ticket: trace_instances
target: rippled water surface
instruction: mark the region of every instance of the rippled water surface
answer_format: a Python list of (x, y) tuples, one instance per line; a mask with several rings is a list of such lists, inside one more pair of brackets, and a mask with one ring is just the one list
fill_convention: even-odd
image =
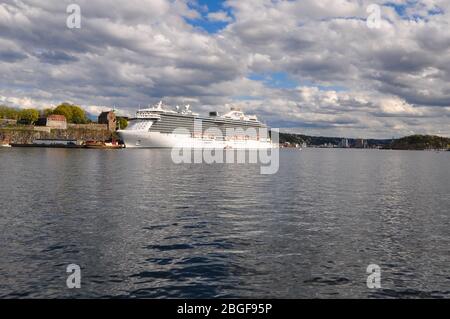
[[(63, 149), (13, 149), (0, 149), (0, 297), (124, 297), (128, 298), (267, 297), (283, 298), (396, 297), (450, 297), (450, 152), (437, 152), (310, 149), (302, 150), (280, 150), (280, 168), (276, 175), (261, 175), (258, 164), (173, 164), (168, 150), (128, 150), (114, 151)], [(82, 289), (67, 289), (66, 284), (66, 266), (73, 263), (80, 265), (82, 270)], [(366, 267), (373, 262), (381, 267), (381, 289), (368, 289)]]

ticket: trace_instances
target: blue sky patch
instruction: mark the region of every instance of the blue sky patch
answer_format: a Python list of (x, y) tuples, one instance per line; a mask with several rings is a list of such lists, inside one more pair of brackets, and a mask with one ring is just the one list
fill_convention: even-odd
[(241, 95), (239, 96), (233, 96), (234, 101), (235, 100), (239, 100), (243, 101), (248, 100), (262, 100), (265, 98), (261, 97), (246, 95)]
[(412, 6), (413, 4), (410, 3), (400, 4), (389, 2), (387, 2), (383, 4), (384, 6), (393, 8), (399, 16), (404, 17), (406, 14), (406, 10), (407, 8)]
[(343, 92), (348, 91), (348, 89), (342, 86), (336, 85), (326, 86), (318, 85), (320, 86), (316, 86), (322, 91), (330, 91)]
[(438, 7), (436, 7), (428, 11), (428, 14), (432, 16), (435, 15), (440, 15), (444, 14), (444, 10)]
[[(384, 6), (393, 8), (396, 12), (402, 19), (409, 20), (423, 20), (423, 19), (427, 20), (427, 17), (422, 16), (417, 14), (408, 15), (407, 10), (410, 8), (419, 7), (424, 5), (417, 0), (409, 0), (404, 3), (400, 4), (391, 2), (387, 2), (382, 5)], [(427, 14), (430, 16), (443, 14), (444, 12), (442, 9), (436, 6), (432, 10), (428, 10)]]
[(288, 73), (284, 72), (274, 72), (272, 73), (253, 73), (248, 76), (250, 80), (262, 82), (266, 86), (271, 88), (286, 89), (294, 89), (301, 86), (310, 87), (316, 87), (322, 91), (329, 91), (344, 92), (349, 90), (346, 87), (338, 85), (320, 85), (313, 83), (309, 81), (298, 81), (292, 78)]
[(230, 22), (224, 21), (212, 21), (208, 19), (208, 14), (222, 11), (227, 13), (229, 17), (233, 18), (232, 12), (230, 8), (224, 5), (225, 1), (221, 0), (209, 0), (211, 1), (203, 0), (196, 0), (195, 2), (189, 3), (190, 7), (196, 10), (201, 14), (201, 18), (197, 19), (185, 19), (187, 23), (195, 27), (200, 28), (204, 30), (209, 33), (216, 33), (225, 28)]
[(292, 89), (298, 86), (298, 82), (291, 78), (289, 74), (285, 72), (275, 72), (271, 73), (263, 74), (259, 73), (255, 73), (251, 74), (248, 78), (252, 80), (257, 81), (263, 82), (266, 86), (274, 88)]

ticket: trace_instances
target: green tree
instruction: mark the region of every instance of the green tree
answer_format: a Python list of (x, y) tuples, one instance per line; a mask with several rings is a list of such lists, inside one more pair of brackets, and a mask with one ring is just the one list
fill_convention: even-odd
[(128, 125), (128, 121), (124, 118), (122, 117), (118, 117), (117, 120), (117, 127), (121, 129), (125, 129)]
[(19, 115), (19, 119), (22, 123), (27, 124), (32, 124), (38, 120), (39, 116), (39, 111), (35, 109), (24, 109), (20, 111)]
[(53, 111), (55, 111), (51, 108), (45, 108), (45, 109), (41, 111), (41, 115), (44, 117), (48, 117), (46, 116), (53, 114)]
[(72, 122), (76, 124), (86, 124), (88, 121), (86, 114), (84, 110), (78, 106), (73, 105), (72, 108)]
[(84, 124), (88, 123), (88, 119), (85, 112), (81, 107), (67, 103), (62, 103), (53, 110), (52, 114), (56, 114), (63, 115), (65, 116), (68, 123), (83, 124)]
[(65, 116), (66, 120), (71, 123), (72, 117), (72, 109), (69, 104), (65, 103), (63, 103), (55, 108), (52, 113), (53, 114), (61, 115)]
[(19, 118), (19, 114), (21, 112), (17, 109), (9, 107), (2, 105), (0, 105), (0, 118), (5, 119), (13, 119), (17, 120)]

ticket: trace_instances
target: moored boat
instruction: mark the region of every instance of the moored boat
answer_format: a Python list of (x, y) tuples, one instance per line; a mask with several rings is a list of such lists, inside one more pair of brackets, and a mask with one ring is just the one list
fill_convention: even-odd
[(124, 145), (120, 144), (115, 141), (110, 142), (96, 141), (87, 141), (84, 143), (84, 147), (86, 148), (93, 149), (120, 149), (124, 147)]

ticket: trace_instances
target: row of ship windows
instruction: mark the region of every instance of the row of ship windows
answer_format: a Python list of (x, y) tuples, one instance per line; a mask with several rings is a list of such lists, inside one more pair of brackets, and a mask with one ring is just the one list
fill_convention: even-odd
[[(172, 131), (178, 128), (182, 128), (190, 130), (194, 130), (194, 123), (191, 121), (170, 121), (172, 122), (164, 121), (156, 121), (150, 126), (149, 131)], [(253, 128), (256, 130), (266, 127), (262, 125), (258, 126), (247, 124), (243, 124), (243, 125), (231, 123), (221, 124), (204, 122), (200, 124), (202, 130), (213, 128), (221, 130), (234, 129), (239, 129), (248, 130), (249, 128)], [(135, 121), (131, 123), (129, 129), (138, 130), (144, 130), (148, 129), (150, 123), (147, 121)]]
[[(206, 118), (195, 118), (195, 119), (200, 121), (203, 123), (212, 123), (216, 125), (222, 125), (226, 124), (237, 125), (248, 125), (252, 126), (259, 125), (264, 126), (264, 125), (260, 123), (256, 123), (252, 121), (252, 123), (241, 123), (243, 122), (238, 120), (232, 119), (223, 119), (222, 121), (218, 122), (217, 120)], [(194, 121), (194, 117), (183, 117), (171, 115), (161, 115), (161, 121), (165, 121), (165, 119), (166, 119), (172, 122), (178, 121), (182, 121), (186, 122), (191, 123)], [(235, 122), (240, 122), (238, 123)]]

